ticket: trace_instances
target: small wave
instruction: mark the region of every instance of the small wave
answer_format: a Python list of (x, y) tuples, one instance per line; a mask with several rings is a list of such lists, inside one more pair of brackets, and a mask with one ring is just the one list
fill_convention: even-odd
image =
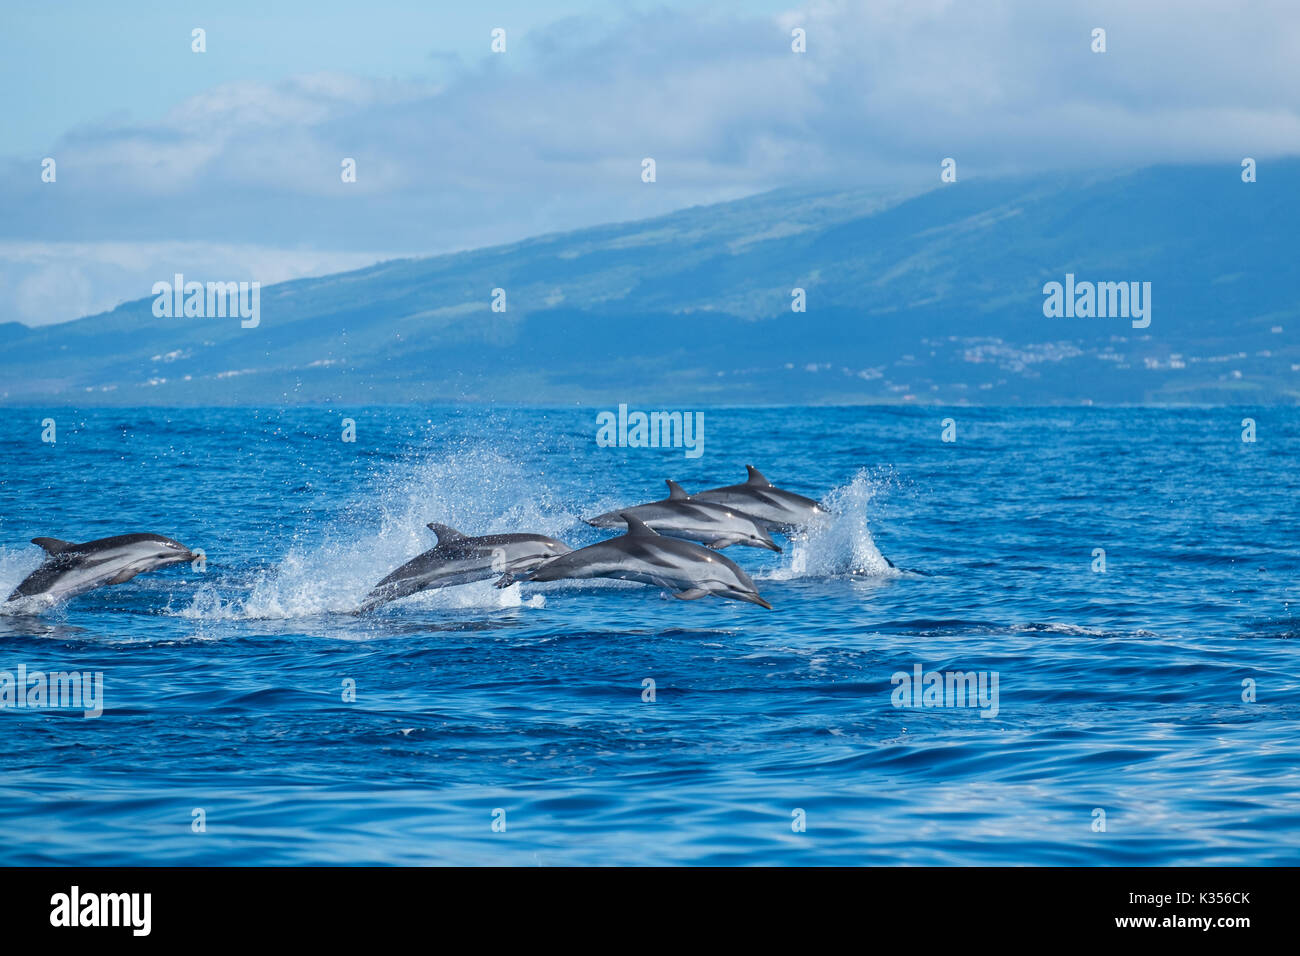
[(889, 486), (890, 479), (872, 476), (863, 468), (846, 484), (833, 489), (823, 501), (833, 516), (789, 537), (783, 566), (764, 576), (773, 580), (850, 575), (884, 578), (901, 577), (904, 573), (892, 565), (878, 548), (869, 529), (868, 510), (872, 500)]
[[(1057, 634), (1069, 636), (1100, 637), (1129, 636), (1121, 635), (1112, 629), (1076, 625), (1063, 622), (1037, 622), (1010, 625), (1007, 630), (1012, 633), (1038, 633)], [(1150, 633), (1138, 630), (1134, 636), (1155, 636)]]
[(39, 594), (0, 603), (0, 616), (12, 616), (16, 617), (41, 615), (55, 606), (56, 602), (47, 595)]

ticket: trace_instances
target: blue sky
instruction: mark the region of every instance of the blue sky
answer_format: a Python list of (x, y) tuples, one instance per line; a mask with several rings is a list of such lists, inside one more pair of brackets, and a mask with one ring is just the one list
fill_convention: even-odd
[[(394, 79), (447, 77), (458, 67), (486, 57), (488, 31), (499, 26), (518, 36), (561, 19), (617, 17), (633, 11), (692, 9), (691, 2), (601, 2), (597, 0), (518, 0), (472, 3), (420, 0), (368, 3), (334, 0), (306, 3), (235, 0), (196, 3), (68, 0), (49, 4), (6, 4), (0, 36), (0, 89), (20, 94), (6, 99), (5, 151), (43, 152), (70, 128), (111, 118), (140, 122), (159, 118), (179, 102), (218, 84), (245, 81), (272, 84), (296, 75), (327, 71)], [(775, 13), (787, 5), (766, 0), (716, 0), (707, 9)], [(188, 38), (193, 27), (204, 27), (210, 39), (210, 55), (192, 59)]]
[[(1054, 4), (1025, 0), (875, 0), (869, 3), (602, 3), (579, 0), (467, 4), (400, 2), (260, 2), (7, 5), (0, 31), (0, 86), (6, 104), (0, 164), (0, 321), (59, 322), (147, 295), (153, 282), (180, 270), (202, 279), (274, 281), (360, 266), (381, 258), (453, 251), (798, 185), (914, 187), (937, 181), (939, 160), (955, 156), (961, 177), (1172, 162), (1235, 162), (1300, 153), (1300, 8), (1285, 0), (1226, 3), (1164, 0)], [(358, 160), (358, 182), (341, 184), (338, 165), (345, 156)], [(789, 35), (795, 25), (808, 30), (807, 54), (792, 54)], [(507, 29), (507, 53), (489, 53), (490, 29)], [(47, 155), (57, 161), (57, 182), (40, 182), (40, 163)], [(640, 182), (641, 158), (658, 162), (658, 182)], [(190, 30), (207, 30), (207, 53), (190, 52)], [(1090, 51), (1091, 29), (1107, 29), (1107, 53)]]

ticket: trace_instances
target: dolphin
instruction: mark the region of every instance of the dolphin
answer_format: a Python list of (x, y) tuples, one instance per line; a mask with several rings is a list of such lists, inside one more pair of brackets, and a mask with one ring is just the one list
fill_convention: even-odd
[(420, 591), (460, 585), (488, 579), (501, 574), (531, 570), (543, 562), (572, 551), (565, 543), (546, 536), (531, 534), (505, 534), (471, 537), (443, 524), (430, 523), (426, 526), (437, 535), (437, 545), (393, 571), (373, 588), (358, 610), (364, 612), (384, 603), (411, 595)]
[(670, 498), (600, 515), (586, 521), (590, 525), (601, 528), (617, 528), (624, 524), (624, 515), (632, 514), (661, 535), (701, 542), (711, 549), (720, 549), (735, 544), (766, 548), (777, 552), (781, 551), (765, 528), (750, 515), (728, 505), (694, 500), (674, 481), (668, 479)]
[(810, 498), (774, 487), (753, 465), (746, 465), (748, 478), (745, 483), (710, 489), (691, 496), (690, 500), (724, 505), (744, 512), (754, 518), (767, 529), (787, 533), (831, 514), (818, 503)]
[(27, 599), (38, 599), (47, 606), (104, 586), (123, 583), (142, 573), (170, 565), (194, 561), (198, 557), (186, 547), (173, 539), (150, 533), (133, 533), (99, 539), (79, 544), (54, 538), (38, 537), (31, 542), (43, 548), (47, 556), (44, 562), (21, 582), (7, 598), (6, 603)]
[(505, 574), (497, 583), (496, 587), (505, 587), (517, 580), (542, 582), (555, 580), (606, 577), (640, 582), (669, 588), (678, 599), (694, 600), (710, 594), (759, 605), (770, 610), (772, 606), (759, 595), (752, 579), (734, 562), (725, 556), (690, 542), (660, 535), (630, 511), (621, 515), (628, 529), (623, 536), (603, 541), (556, 558), (520, 575)]

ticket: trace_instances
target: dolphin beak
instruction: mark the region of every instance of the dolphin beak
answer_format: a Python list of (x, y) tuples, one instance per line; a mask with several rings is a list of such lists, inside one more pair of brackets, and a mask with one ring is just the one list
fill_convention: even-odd
[(772, 610), (773, 608), (771, 604), (759, 595), (754, 595), (752, 602), (768, 610)]
[(773, 610), (772, 605), (756, 592), (745, 592), (733, 590), (727, 592), (727, 596), (750, 603), (756, 604), (768, 610)]
[(765, 540), (760, 540), (759, 544), (763, 547), (778, 553), (782, 553), (782, 548), (770, 539)]

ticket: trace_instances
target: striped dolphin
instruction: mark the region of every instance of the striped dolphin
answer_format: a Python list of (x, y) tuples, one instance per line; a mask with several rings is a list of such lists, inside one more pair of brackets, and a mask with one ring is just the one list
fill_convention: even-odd
[(719, 504), (741, 511), (751, 516), (769, 530), (789, 532), (831, 515), (819, 503), (809, 498), (775, 487), (753, 465), (746, 465), (748, 479), (744, 483), (706, 490), (689, 497), (691, 501)]
[(504, 587), (516, 581), (553, 581), (563, 579), (611, 578), (634, 581), (668, 588), (678, 599), (693, 600), (710, 595), (757, 604), (770, 610), (772, 606), (760, 596), (752, 579), (733, 561), (721, 554), (690, 542), (660, 535), (629, 511), (621, 515), (627, 526), (627, 534), (579, 549), (548, 561), (535, 569), (519, 575), (504, 575), (496, 587)]
[(132, 533), (78, 543), (47, 537), (33, 538), (32, 542), (45, 550), (46, 557), (43, 563), (23, 580), (8, 597), (5, 604), (30, 599), (35, 604), (45, 607), (103, 586), (123, 583), (142, 573), (174, 564), (191, 562), (198, 556), (172, 538), (150, 533)]
[(781, 551), (765, 528), (753, 517), (729, 505), (694, 500), (674, 481), (668, 480), (669, 498), (658, 501), (606, 513), (586, 521), (593, 526), (603, 528), (623, 527), (625, 515), (633, 515), (659, 534), (703, 543), (709, 548), (718, 549), (737, 544)]
[(492, 578), (501, 574), (529, 570), (550, 559), (570, 552), (568, 546), (553, 538), (535, 534), (501, 534), (471, 537), (443, 524), (429, 523), (427, 527), (437, 535), (437, 545), (396, 569), (377, 584), (362, 603), (359, 611), (368, 611), (381, 604), (411, 595), (420, 591), (454, 586)]

